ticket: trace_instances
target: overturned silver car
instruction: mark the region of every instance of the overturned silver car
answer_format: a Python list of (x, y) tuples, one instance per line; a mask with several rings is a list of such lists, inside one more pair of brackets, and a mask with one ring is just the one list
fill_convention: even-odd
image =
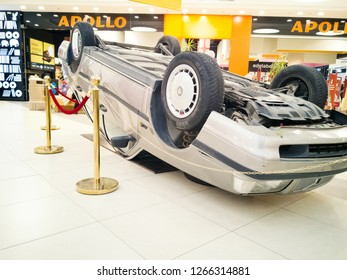
[[(189, 179), (209, 184), (240, 195), (249, 195), (275, 193), (286, 194), (312, 190), (329, 182), (335, 174), (347, 171), (347, 117), (335, 111), (323, 111), (327, 95), (327, 85), (322, 75), (313, 68), (297, 65), (287, 67), (275, 78), (270, 86), (256, 82), (220, 69), (214, 59), (205, 54), (194, 52), (180, 52), (179, 42), (171, 36), (163, 36), (153, 49), (117, 43), (105, 42), (95, 35), (89, 23), (79, 22), (72, 29), (71, 42), (63, 41), (59, 49), (59, 56), (63, 62), (63, 71), (69, 85), (80, 100), (89, 92), (91, 77), (95, 75), (101, 78), (100, 91), (100, 131), (109, 143), (126, 158), (132, 159), (142, 151), (146, 151), (184, 172)], [(92, 102), (86, 104), (86, 111), (92, 119)]]

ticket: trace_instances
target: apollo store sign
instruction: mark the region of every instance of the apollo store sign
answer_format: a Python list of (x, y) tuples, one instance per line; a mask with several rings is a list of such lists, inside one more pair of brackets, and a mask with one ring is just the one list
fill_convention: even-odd
[(71, 29), (77, 21), (82, 21), (90, 23), (95, 28), (99, 30), (128, 31), (133, 30), (134, 27), (143, 27), (151, 29), (153, 31), (163, 32), (163, 28), (164, 16), (162, 15), (138, 14), (140, 15), (130, 14), (92, 14), (94, 13), (87, 14), (65, 13), (39, 13), (25, 12), (23, 15), (23, 23), (26, 28), (33, 29), (67, 30)]
[(16, 11), (0, 11), (0, 100), (26, 100), (23, 91), (22, 59), (22, 52), (21, 48), (22, 40), (20, 12)]
[(278, 17), (256, 17), (256, 21), (253, 18), (252, 31), (253, 34), (262, 34), (294, 36), (304, 36), (317, 37), (324, 38), (324, 36), (335, 36), (335, 38), (347, 38), (347, 19), (339, 18), (341, 19), (332, 19), (326, 18), (322, 19), (314, 18), (300, 18)]

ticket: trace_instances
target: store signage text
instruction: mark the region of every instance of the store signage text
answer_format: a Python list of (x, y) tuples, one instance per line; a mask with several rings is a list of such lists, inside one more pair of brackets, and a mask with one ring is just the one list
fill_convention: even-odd
[(0, 11), (0, 100), (24, 100), (23, 87), (22, 64), (22, 57), (21, 46), (22, 38), (21, 33), (20, 16), (18, 11)]
[(73, 16), (62, 16), (59, 22), (58, 26), (61, 27), (72, 27), (74, 26), (76, 22), (81, 21), (88, 22), (93, 26), (97, 28), (116, 28), (121, 29), (125, 27), (127, 23), (127, 21), (125, 17), (121, 16), (119, 16), (113, 19), (112, 18), (108, 16), (105, 18), (101, 16), (85, 16), (83, 19), (81, 16), (75, 15), (71, 15)]
[(334, 22), (324, 21), (319, 23), (315, 21), (309, 20), (307, 20), (304, 25), (300, 20), (299, 20), (294, 23), (294, 24), (291, 30), (292, 33), (298, 32), (299, 33), (308, 33), (315, 30), (325, 33), (327, 32), (340, 33), (343, 31), (344, 34), (347, 34), (347, 21), (344, 25), (344, 27), (342, 30), (340, 27), (341, 22)]

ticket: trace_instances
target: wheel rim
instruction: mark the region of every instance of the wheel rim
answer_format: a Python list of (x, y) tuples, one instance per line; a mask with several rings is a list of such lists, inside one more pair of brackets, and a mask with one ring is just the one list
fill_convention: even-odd
[(194, 110), (197, 104), (199, 95), (199, 82), (198, 77), (194, 69), (188, 65), (184, 64), (181, 64), (174, 69), (171, 73), (168, 79), (166, 91), (166, 101), (169, 109), (172, 114), (176, 117), (181, 119), (186, 117), (190, 115)]
[(72, 53), (75, 59), (78, 59), (80, 55), (82, 42), (81, 39), (81, 35), (79, 30), (77, 29), (76, 29), (73, 31), (71, 45), (72, 43)]

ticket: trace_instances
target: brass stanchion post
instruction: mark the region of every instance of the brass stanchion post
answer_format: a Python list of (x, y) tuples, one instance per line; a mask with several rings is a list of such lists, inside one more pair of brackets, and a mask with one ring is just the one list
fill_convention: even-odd
[(100, 177), (100, 142), (99, 119), (99, 90), (100, 78), (92, 76), (91, 82), (93, 86), (92, 90), (93, 100), (93, 126), (94, 158), (94, 178), (90, 178), (84, 179), (76, 183), (76, 190), (83, 194), (104, 194), (109, 193), (115, 191), (118, 187), (118, 181), (114, 179), (110, 178)]
[(34, 149), (35, 153), (42, 154), (53, 154), (63, 152), (64, 148), (60, 146), (52, 146), (51, 143), (51, 110), (50, 97), (49, 90), (51, 79), (49, 76), (45, 76), (44, 79), (44, 89), (45, 101), (46, 121), (46, 139), (47, 145), (45, 146), (41, 146), (37, 147)]

